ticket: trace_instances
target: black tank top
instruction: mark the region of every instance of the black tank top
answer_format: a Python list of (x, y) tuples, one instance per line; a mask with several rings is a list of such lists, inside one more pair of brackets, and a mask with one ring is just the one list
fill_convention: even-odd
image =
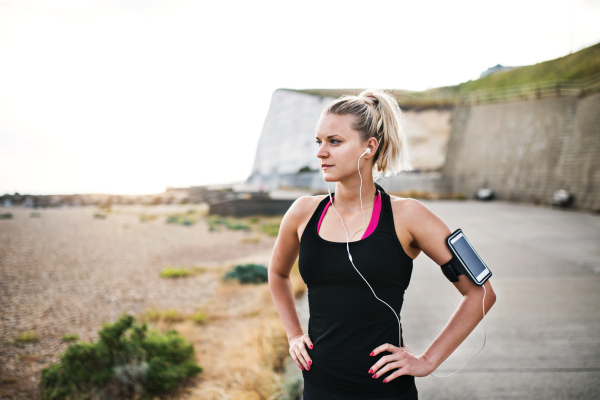
[[(388, 398), (408, 390), (414, 383), (414, 377), (404, 375), (384, 384), (382, 380), (397, 369), (393, 369), (374, 379), (368, 371), (380, 358), (391, 353), (386, 350), (373, 357), (369, 353), (386, 342), (399, 347), (399, 330), (398, 321), (388, 306), (376, 299), (366, 283), (355, 270), (347, 255), (346, 242), (331, 242), (320, 237), (317, 232), (318, 219), (329, 199), (328, 195), (321, 201), (311, 217), (301, 237), (299, 257), (299, 271), (308, 289), (309, 315), (308, 334), (315, 347), (306, 349), (313, 362), (309, 371), (303, 371), (304, 379), (314, 385), (332, 393), (367, 399)], [(348, 244), (355, 265), (379, 297), (400, 313), (405, 291), (409, 285), (413, 265), (412, 260), (405, 252), (396, 234), (390, 197), (379, 185), (375, 184), (381, 195), (381, 213), (375, 231), (363, 239)], [(329, 212), (335, 212), (330, 206)]]

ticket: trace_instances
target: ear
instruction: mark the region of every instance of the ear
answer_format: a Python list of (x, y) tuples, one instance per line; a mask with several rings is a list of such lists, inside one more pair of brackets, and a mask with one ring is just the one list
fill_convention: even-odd
[(366, 154), (365, 153), (365, 158), (370, 158), (374, 157), (376, 153), (379, 146), (378, 142), (376, 138), (372, 137), (367, 141), (367, 147), (371, 149), (371, 152)]

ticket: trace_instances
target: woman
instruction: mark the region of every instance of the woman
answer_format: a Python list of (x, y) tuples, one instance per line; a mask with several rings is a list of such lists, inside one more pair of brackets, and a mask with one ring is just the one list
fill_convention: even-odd
[[(272, 296), (287, 332), (290, 354), (297, 366), (303, 370), (305, 400), (326, 399), (418, 399), (414, 378), (428, 376), (458, 347), (481, 320), (484, 290), (462, 274), (454, 285), (464, 298), (444, 329), (422, 355), (414, 355), (403, 341), (399, 314), (412, 272), (412, 262), (422, 251), (440, 266), (453, 258), (444, 241), (451, 233), (445, 223), (417, 200), (388, 195), (374, 180), (384, 173), (389, 174), (411, 169), (408, 149), (402, 127), (402, 112), (392, 95), (376, 90), (367, 90), (356, 96), (344, 96), (332, 102), (322, 113), (316, 128), (317, 153), (326, 182), (336, 182), (334, 195), (304, 196), (295, 201), (283, 218), (269, 267), (269, 284)], [(310, 317), (307, 333), (303, 333), (296, 310), (289, 273), (297, 257), (302, 278), (307, 285)], [(487, 292), (484, 305), (486, 313), (496, 300), (489, 279), (485, 284)]]

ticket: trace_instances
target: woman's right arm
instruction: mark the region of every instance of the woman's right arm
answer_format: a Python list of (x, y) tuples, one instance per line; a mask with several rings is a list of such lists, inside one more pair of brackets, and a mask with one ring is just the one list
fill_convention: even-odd
[(284, 325), (290, 345), (290, 353), (298, 367), (308, 369), (310, 358), (303, 343), (300, 347), (297, 342), (301, 341), (312, 347), (309, 336), (304, 336), (296, 309), (292, 286), (289, 276), (294, 263), (299, 255), (300, 243), (298, 232), (298, 227), (306, 213), (313, 211), (309, 208), (314, 204), (309, 196), (303, 196), (295, 201), (285, 214), (282, 220), (278, 236), (275, 243), (268, 269), (268, 282), (273, 300)]

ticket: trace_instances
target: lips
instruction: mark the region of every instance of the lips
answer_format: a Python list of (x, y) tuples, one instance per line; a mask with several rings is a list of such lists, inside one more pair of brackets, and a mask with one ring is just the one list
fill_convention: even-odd
[(322, 169), (326, 169), (332, 167), (333, 165), (322, 164)]

